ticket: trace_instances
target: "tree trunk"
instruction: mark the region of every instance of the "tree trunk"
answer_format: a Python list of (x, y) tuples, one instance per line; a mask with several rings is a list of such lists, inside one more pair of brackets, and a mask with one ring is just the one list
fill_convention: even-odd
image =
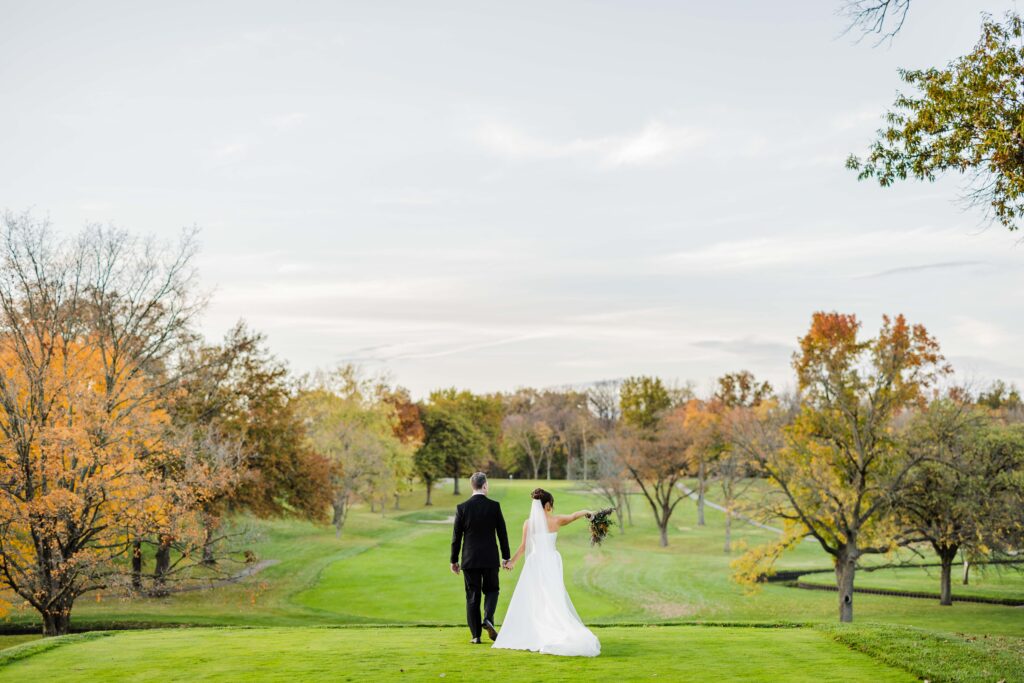
[(454, 484), (454, 488), (453, 492), (455, 496), (460, 494), (459, 485), (459, 477), (457, 472), (453, 475)]
[(343, 494), (341, 495), (336, 495), (332, 504), (333, 510), (333, 516), (332, 523), (336, 529), (336, 538), (340, 537), (347, 515), (347, 495)]
[(551, 470), (552, 458), (550, 454), (546, 457), (546, 478), (549, 482), (551, 479)]
[(202, 556), (201, 563), (206, 566), (212, 566), (216, 565), (216, 559), (213, 544), (213, 538), (216, 531), (216, 524), (213, 519), (204, 519), (204, 540), (202, 550)]
[(962, 585), (969, 585), (969, 579), (970, 563), (968, 559), (964, 556), (963, 563), (963, 570)]
[(531, 464), (533, 467), (533, 480), (539, 479), (539, 472), (540, 462), (533, 462), (531, 459)]
[(732, 517), (731, 506), (727, 506), (726, 513), (724, 551), (727, 554), (731, 553), (731, 535)]
[(155, 595), (167, 595), (166, 585), (167, 577), (170, 567), (171, 545), (171, 539), (166, 536), (161, 536), (159, 544), (157, 548), (155, 557), (154, 580), (154, 589), (153, 591)]
[(432, 506), (431, 496), (432, 492), (432, 481), (427, 480), (426, 483), (426, 499), (425, 506)]
[(633, 520), (632, 516), (631, 503), (628, 494), (624, 494), (623, 497), (625, 504), (627, 515), (628, 524), (633, 527)]
[(940, 605), (945, 606), (950, 606), (953, 604), (951, 587), (951, 579), (952, 565), (958, 549), (954, 547), (952, 548), (944, 548), (939, 554), (941, 567), (940, 576)]
[(400, 508), (400, 497), (398, 493), (397, 492), (393, 494), (394, 496), (394, 510), (399, 510)]
[(667, 521), (663, 524), (659, 523), (660, 535), (660, 543), (661, 547), (668, 547), (668, 536), (667, 529), (668, 525)]
[(705, 526), (704, 508), (705, 486), (705, 464), (703, 458), (699, 461), (698, 476), (697, 521), (698, 526)]
[(43, 627), (42, 632), (44, 637), (59, 636), (68, 634), (70, 630), (70, 606), (66, 609), (61, 610), (47, 611), (42, 613)]
[(133, 590), (138, 591), (142, 589), (143, 556), (142, 551), (142, 544), (140, 540), (135, 540), (132, 544), (131, 573), (131, 585)]
[(855, 560), (845, 553), (836, 559), (835, 570), (839, 599), (839, 622), (853, 622), (853, 601), (855, 566)]

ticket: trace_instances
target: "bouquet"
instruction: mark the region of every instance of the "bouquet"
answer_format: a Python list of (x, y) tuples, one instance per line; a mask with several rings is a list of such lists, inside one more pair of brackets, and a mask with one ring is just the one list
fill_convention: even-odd
[(615, 508), (608, 508), (595, 512), (590, 518), (591, 546), (600, 545), (607, 536), (609, 532), (609, 528), (614, 522), (611, 517), (611, 513), (614, 512)]

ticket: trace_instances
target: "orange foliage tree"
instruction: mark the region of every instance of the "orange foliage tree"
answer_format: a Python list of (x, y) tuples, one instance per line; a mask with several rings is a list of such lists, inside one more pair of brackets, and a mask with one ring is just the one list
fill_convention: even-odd
[(169, 420), (162, 403), (167, 352), (185, 331), (191, 311), (187, 262), (193, 252), (188, 238), (169, 257), (151, 244), (136, 242), (120, 231), (90, 228), (78, 240), (61, 240), (29, 216), (3, 215), (0, 238), (0, 563), (0, 582), (41, 613), (44, 635), (67, 633), (74, 601), (84, 593), (112, 586), (122, 573), (120, 560), (134, 535), (189, 526), (193, 492), (187, 487), (169, 487), (158, 474), (162, 464), (176, 458), (167, 436)]

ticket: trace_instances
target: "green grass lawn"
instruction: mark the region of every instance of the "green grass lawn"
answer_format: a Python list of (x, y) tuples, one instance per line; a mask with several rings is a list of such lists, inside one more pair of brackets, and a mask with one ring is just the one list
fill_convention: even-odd
[(551, 680), (621, 681), (641, 678), (768, 681), (821, 681), (826, 670), (830, 681), (915, 681), (912, 674), (842, 645), (824, 633), (811, 629), (716, 628), (681, 626), (671, 627), (597, 629), (604, 650), (598, 659), (565, 658), (471, 646), (460, 628), (408, 628), (378, 629), (346, 628), (199, 629), (122, 632), (104, 637), (80, 638), (0, 666), (0, 681), (57, 680), (94, 681), (120, 680), (128, 676), (134, 681), (267, 680), (291, 681), (400, 679), (405, 680), (497, 680), (524, 681)]
[[(464, 496), (456, 497), (447, 490), (436, 490), (432, 509), (422, 507), (423, 492), (412, 492), (402, 502), (403, 510), (372, 514), (357, 507), (339, 540), (329, 528), (293, 521), (252, 522), (259, 536), (250, 545), (261, 559), (277, 559), (281, 562), (235, 585), (159, 599), (123, 599), (113, 595), (89, 595), (77, 602), (72, 623), (80, 627), (139, 624), (299, 626), (341, 624), (462, 624), (462, 581), (448, 572), (449, 525), (421, 523), (425, 519), (446, 519)], [(634, 526), (615, 530), (603, 547), (591, 549), (584, 521), (562, 530), (558, 543), (564, 558), (567, 586), (583, 619), (592, 624), (655, 623), (699, 621), (832, 623), (836, 617), (835, 594), (768, 585), (752, 596), (729, 579), (731, 556), (722, 552), (723, 516), (708, 508), (706, 527), (695, 526), (695, 504), (683, 502), (674, 516), (669, 548), (660, 548), (649, 512), (638, 497), (633, 503)], [(961, 603), (945, 608), (921, 599), (857, 595), (854, 614), (857, 622), (899, 624), (953, 633), (1024, 635), (1024, 612), (1001, 606)], [(529, 492), (538, 482), (493, 481), (492, 497), (501, 500), (515, 546), (530, 505)], [(558, 511), (600, 506), (601, 502), (574, 482), (550, 482)], [(813, 543), (804, 543), (784, 558), (784, 567), (827, 567), (830, 559)], [(772, 537), (772, 532), (737, 523), (733, 536), (738, 545), (763, 543)], [(502, 591), (498, 614), (500, 620), (515, 583), (518, 571), (502, 574)], [(10, 622), (26, 624), (36, 621), (32, 611), (20, 611), (7, 618)], [(858, 584), (871, 574), (860, 572)]]
[[(168, 625), (275, 627), (274, 631), (174, 631), (174, 637), (129, 633), (73, 646), (101, 648), (124, 644), (107, 664), (130, 660), (160, 669), (163, 655), (139, 655), (154, 643), (167, 642), (168, 653), (213, 633), (240, 648), (249, 647), (254, 655), (272, 657), (276, 643), (290, 653), (307, 638), (312, 652), (330, 642), (361, 667), (390, 666), (389, 647), (397, 648), (394, 658), (409, 657), (417, 646), (425, 664), (447, 665), (450, 676), (462, 675), (461, 664), (448, 661), (465, 638), (462, 579), (448, 572), (449, 525), (423, 522), (447, 519), (460, 499), (446, 490), (436, 490), (434, 507), (424, 508), (421, 490), (405, 496), (401, 509), (375, 513), (355, 508), (340, 539), (330, 528), (294, 521), (238, 521), (254, 528), (250, 547), (261, 558), (280, 562), (235, 585), (155, 599), (126, 599), (110, 594), (89, 595), (77, 602), (71, 623), (78, 628)], [(622, 677), (618, 668), (649, 643), (651, 658), (674, 642), (684, 667), (690, 642), (705, 647), (705, 636), (728, 634), (739, 652), (780, 649), (782, 642), (798, 643), (826, 659), (854, 647), (883, 662), (906, 663), (901, 643), (933, 637), (936, 651), (948, 650), (972, 662), (979, 659), (974, 650), (1018, 653), (1024, 642), (1024, 609), (965, 603), (944, 607), (927, 600), (858, 594), (854, 605), (857, 630), (829, 631), (836, 618), (836, 594), (768, 584), (752, 595), (729, 579), (731, 556), (722, 552), (723, 514), (708, 508), (706, 526), (697, 526), (694, 503), (681, 503), (673, 520), (669, 548), (659, 548), (656, 531), (642, 497), (633, 499), (634, 525), (614, 531), (603, 547), (591, 548), (585, 521), (562, 529), (558, 543), (564, 559), (566, 585), (583, 620), (601, 627), (609, 668), (588, 670), (585, 678)], [(536, 481), (492, 481), (492, 497), (501, 500), (515, 548)], [(601, 507), (601, 500), (573, 482), (550, 482), (558, 511)], [(938, 580), (922, 569), (859, 572), (858, 585), (877, 580), (889, 584), (904, 571), (907, 583), (921, 582), (922, 590), (933, 590)], [(783, 559), (782, 568), (824, 568), (830, 558), (814, 543), (803, 543)], [(972, 575), (977, 590), (1020, 590), (1018, 574)], [(425, 628), (381, 630), (279, 630), (288, 627), (390, 625), (456, 626), (448, 631)], [(737, 522), (733, 541), (740, 547), (769, 541), (773, 532)], [(751, 625), (775, 623), (813, 626), (805, 629), (676, 628), (663, 625), (704, 623)], [(762, 665), (744, 660), (722, 676), (757, 680), (772, 669), (745, 671), (742, 667)], [(518, 571), (502, 574), (499, 623), (518, 577)], [(17, 662), (18, 671), (46, 658), (67, 656), (76, 649), (61, 647)], [(32, 611), (17, 610), (6, 618), (10, 626), (37, 624)], [(191, 679), (222, 664), (196, 662)], [(662, 624), (661, 629), (622, 629), (635, 624)], [(933, 669), (906, 669), (938, 680)], [(906, 627), (924, 629), (901, 641)], [(593, 664), (548, 663), (543, 666), (597, 666)], [(358, 639), (367, 638), (367, 650), (360, 655)], [(291, 669), (287, 677), (305, 677), (304, 671)], [(376, 662), (369, 654), (374, 647), (382, 653)], [(665, 668), (665, 675), (676, 676), (681, 669)], [(472, 658), (497, 656), (488, 649)], [(7, 652), (32, 651), (29, 644)]]

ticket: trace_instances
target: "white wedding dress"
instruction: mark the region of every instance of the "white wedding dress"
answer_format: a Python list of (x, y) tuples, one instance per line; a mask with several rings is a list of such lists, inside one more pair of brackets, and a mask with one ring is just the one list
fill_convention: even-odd
[(527, 531), (527, 542), (525, 562), (497, 639), (493, 648), (528, 650), (542, 653), (567, 656), (596, 656), (600, 654), (600, 643), (596, 636), (582, 623), (571, 601), (564, 585), (562, 559), (555, 546), (557, 532), (549, 533), (544, 509), (539, 500), (533, 500)]

